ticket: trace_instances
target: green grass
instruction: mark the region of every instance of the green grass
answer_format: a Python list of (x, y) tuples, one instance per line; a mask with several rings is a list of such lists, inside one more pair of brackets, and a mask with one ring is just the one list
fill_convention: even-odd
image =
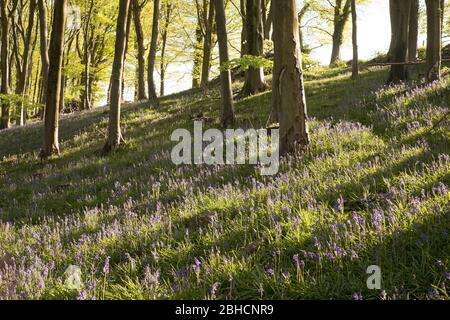
[[(26, 299), (83, 298), (108, 299), (274, 299), (352, 299), (360, 294), (365, 299), (417, 299), (447, 298), (450, 281), (450, 223), (448, 186), (450, 182), (449, 131), (445, 121), (438, 126), (433, 126), (448, 110), (450, 103), (450, 78), (447, 74), (442, 82), (427, 86), (414, 82), (392, 87), (384, 86), (387, 69), (366, 67), (357, 81), (352, 81), (346, 68), (310, 70), (305, 76), (312, 145), (306, 154), (291, 156), (283, 160), (279, 175), (264, 178), (253, 166), (174, 166), (170, 160), (170, 134), (177, 128), (194, 128), (191, 116), (200, 113), (217, 118), (220, 102), (218, 91), (163, 98), (161, 109), (152, 109), (145, 104), (124, 106), (122, 129), (128, 144), (106, 157), (101, 155), (107, 127), (107, 114), (102, 110), (65, 117), (61, 122), (61, 155), (42, 165), (38, 160), (42, 128), (40, 123), (0, 132), (0, 299), (22, 298)], [(267, 92), (238, 102), (236, 127), (262, 127), (268, 119), (271, 93)], [(77, 265), (82, 269), (83, 287), (80, 291), (66, 289), (64, 272), (69, 265)], [(382, 267), (382, 290), (368, 290), (366, 268), (372, 264)]]

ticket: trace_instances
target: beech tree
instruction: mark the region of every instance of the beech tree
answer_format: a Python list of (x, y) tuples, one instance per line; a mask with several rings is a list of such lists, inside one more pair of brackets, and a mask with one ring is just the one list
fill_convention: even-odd
[[(10, 67), (9, 62), (9, 21), (9, 0), (2, 0), (0, 6), (1, 4), (1, 87), (0, 94), (6, 95), (10, 93), (9, 70)], [(1, 108), (0, 129), (4, 129), (9, 128), (10, 122), (10, 108), (8, 102), (2, 102)]]
[(409, 31), (410, 16), (411, 10), (411, 0), (390, 0), (390, 12), (392, 29), (391, 52), (391, 62), (394, 63), (391, 67), (389, 82), (399, 82), (407, 79), (408, 75), (407, 68), (405, 64), (407, 58)]
[(137, 67), (137, 76), (138, 80), (137, 85), (137, 100), (143, 100), (147, 99), (146, 91), (145, 68), (145, 57), (144, 34), (141, 19), (141, 14), (143, 8), (147, 2), (147, 0), (142, 1), (136, 0), (132, 0), (132, 6), (134, 26), (135, 31), (136, 35), (137, 57), (138, 66)]
[(427, 72), (426, 76), (428, 81), (432, 81), (439, 80), (441, 77), (442, 49), (441, 51), (442, 43), (442, 30), (441, 25), (442, 21), (441, 8), (441, 0), (426, 0), (427, 14), (427, 48), (426, 52), (427, 58), (426, 69), (427, 67)]
[(309, 143), (309, 137), (306, 119), (307, 115), (306, 106), (302, 67), (302, 56), (300, 48), (299, 30), (296, 0), (278, 0), (274, 8), (274, 33), (273, 37), (274, 43), (273, 102), (272, 110), (278, 114), (280, 129), (280, 150), (281, 154), (286, 154), (299, 149), (303, 149), (307, 147)]
[(408, 61), (411, 62), (415, 61), (417, 58), (418, 41), (419, 27), (419, 8), (420, 10), (419, 0), (411, 0), (411, 8), (409, 21), (408, 40)]
[(221, 115), (221, 123), (223, 127), (227, 127), (234, 122), (234, 107), (231, 75), (231, 71), (225, 67), (229, 61), (228, 42), (228, 38), (226, 24), (226, 20), (225, 9), (223, 0), (215, 0), (216, 15), (217, 29), (219, 46), (219, 50), (221, 70), (220, 76), (221, 82), (222, 110)]
[[(246, 33), (246, 54), (249, 55), (259, 57), (263, 56), (264, 52), (264, 31), (262, 13), (262, 0), (246, 0), (246, 17), (244, 21), (246, 25), (245, 29)], [(250, 66), (245, 73), (245, 82), (240, 96), (244, 97), (256, 94), (263, 91), (267, 88), (264, 78), (264, 71), (262, 67), (258, 67)]]
[[(41, 67), (41, 72), (43, 92), (46, 92), (47, 86), (48, 73), (49, 65), (48, 44), (47, 17), (47, 10), (46, 5), (44, 0), (38, 0), (39, 21), (40, 37), (40, 45)], [(46, 99), (46, 94), (42, 94), (40, 99), (40, 103), (45, 105)]]
[(156, 61), (157, 46), (159, 29), (160, 3), (160, 0), (154, 0), (154, 7), (153, 16), (152, 31), (150, 48), (148, 60), (148, 93), (150, 102), (154, 106), (159, 106), (158, 97), (156, 91), (156, 87), (154, 78), (154, 74)]
[(125, 55), (127, 35), (127, 22), (129, 15), (130, 0), (120, 0), (116, 31), (115, 52), (112, 72), (111, 77), (111, 84), (110, 107), (109, 117), (108, 136), (104, 149), (105, 153), (110, 151), (116, 148), (122, 144), (123, 140), (120, 123), (121, 113), (123, 71), (125, 59)]
[(335, 0), (333, 4), (334, 10), (333, 23), (332, 46), (332, 51), (330, 63), (331, 66), (336, 64), (340, 59), (340, 53), (344, 38), (344, 32), (345, 26), (349, 18), (351, 10), (351, 0)]
[(358, 42), (357, 21), (356, 0), (352, 0), (351, 6), (352, 16), (352, 39), (353, 51), (352, 72), (352, 78), (355, 79), (357, 78), (359, 72), (358, 49)]
[(44, 144), (40, 155), (42, 160), (60, 152), (59, 145), (59, 110), (61, 83), (62, 66), (65, 37), (64, 39), (67, 10), (67, 6), (68, 0), (61, 0), (54, 3), (54, 11), (50, 44), (49, 53), (49, 69), (46, 96), (46, 101), (44, 131)]

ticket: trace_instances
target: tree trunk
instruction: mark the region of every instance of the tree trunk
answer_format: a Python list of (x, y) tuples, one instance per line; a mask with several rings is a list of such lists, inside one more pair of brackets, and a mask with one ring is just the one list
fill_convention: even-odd
[(408, 49), (408, 61), (411, 62), (416, 61), (417, 55), (418, 44), (419, 22), (419, 0), (411, 0), (411, 8), (409, 28)]
[(117, 23), (115, 46), (115, 52), (111, 80), (110, 110), (109, 117), (108, 137), (104, 149), (105, 153), (117, 148), (123, 141), (120, 124), (122, 82), (123, 78), (123, 70), (125, 57), (126, 43), (126, 32), (130, 0), (120, 0), (119, 7), (119, 11)]
[[(8, 54), (9, 46), (9, 29), (8, 12), (8, 8), (9, 0), (2, 0), (1, 3), (1, 85), (0, 94), (6, 95), (10, 93), (9, 70), (9, 58)], [(3, 102), (1, 106), (0, 131), (2, 129), (9, 128), (10, 122), (10, 108), (9, 103)]]
[(212, 40), (214, 24), (215, 9), (214, 6), (214, 0), (210, 0), (209, 3), (208, 18), (206, 22), (205, 34), (205, 38), (203, 42), (203, 50), (202, 69), (201, 86), (205, 88), (208, 83), (209, 79), (209, 73), (211, 69), (211, 62)]
[(353, 51), (352, 72), (352, 78), (355, 79), (358, 77), (359, 71), (359, 67), (358, 46), (358, 42), (357, 21), (356, 0), (352, 0), (351, 10), (352, 12), (352, 39)]
[(139, 4), (137, 0), (132, 0), (132, 6), (134, 22), (134, 26), (136, 34), (137, 54), (138, 66), (137, 71), (138, 77), (137, 100), (143, 100), (147, 99), (146, 91), (145, 74), (145, 55), (144, 36), (143, 29), (141, 21), (141, 11), (142, 9)]
[(165, 4), (164, 20), (164, 24), (161, 36), (161, 42), (162, 42), (161, 46), (160, 69), (160, 96), (164, 96), (165, 94), (165, 79), (166, 69), (167, 65), (165, 60), (166, 56), (166, 51), (168, 34), (171, 16), (172, 14), (172, 4), (170, 3), (166, 3), (168, 4)]
[(217, 29), (218, 37), (221, 72), (220, 76), (221, 80), (222, 112), (221, 113), (221, 125), (225, 128), (231, 125), (234, 121), (234, 109), (231, 74), (231, 71), (223, 68), (226, 63), (229, 62), (228, 39), (226, 24), (226, 18), (224, 4), (223, 0), (215, 0)]
[(440, 0), (426, 0), (427, 14), (427, 51), (426, 49), (427, 61), (426, 65), (427, 71), (427, 80), (431, 82), (432, 81), (440, 80), (441, 76), (442, 50), (441, 52), (442, 43), (441, 36), (442, 32), (441, 23), (442, 19), (441, 12), (441, 4)]
[(149, 56), (148, 61), (149, 59), (148, 66), (148, 91), (150, 101), (153, 106), (158, 107), (159, 105), (158, 98), (156, 92), (156, 87), (154, 79), (154, 74), (156, 58), (159, 23), (160, 7), (160, 0), (154, 0), (154, 8), (153, 17), (152, 32), (150, 48)]
[[(42, 92), (47, 92), (47, 83), (48, 75), (49, 61), (47, 43), (48, 32), (47, 31), (47, 8), (43, 0), (38, 0), (39, 14), (39, 31), (41, 55), (42, 71), (41, 70), (42, 78)], [(46, 101), (45, 94), (41, 94), (39, 99), (41, 104), (45, 105)]]
[(241, 56), (242, 57), (247, 54), (247, 26), (246, 15), (247, 17), (246, 10), (246, 0), (240, 0), (240, 7), (242, 23), (241, 40), (241, 48), (240, 52)]
[(330, 62), (330, 66), (336, 65), (340, 60), (340, 52), (343, 41), (343, 38), (345, 26), (349, 18), (351, 5), (351, 0), (347, 0), (342, 8), (342, 1), (336, 1), (334, 19), (333, 23), (334, 27), (332, 38), (332, 53)]
[[(276, 0), (272, 0), (270, 3), (269, 11), (268, 12), (264, 27), (264, 39), (269, 40), (271, 39), (271, 33), (273, 21), (273, 9), (274, 1)], [(262, 0), (264, 1), (266, 0)]]
[[(264, 35), (262, 15), (261, 0), (246, 0), (246, 24), (247, 38), (247, 55), (258, 57), (262, 57), (264, 53)], [(256, 94), (265, 90), (266, 90), (267, 86), (264, 79), (264, 71), (262, 67), (255, 68), (250, 66), (245, 73), (245, 81), (240, 97), (245, 97)]]
[(58, 136), (59, 126), (59, 105), (61, 85), (61, 79), (63, 56), (65, 25), (66, 21), (67, 7), (68, 0), (61, 0), (54, 3), (54, 11), (51, 37), (49, 53), (49, 65), (48, 82), (46, 96), (45, 123), (44, 126), (44, 143), (43, 148), (41, 151), (41, 159), (46, 159), (55, 153), (59, 154), (59, 140)]
[[(83, 89), (81, 93), (81, 99), (83, 104), (82, 108), (85, 110), (90, 110), (92, 106), (90, 99), (91, 95), (89, 91), (90, 85), (91, 76), (90, 72), (91, 58), (90, 54), (91, 40), (89, 36), (89, 30), (91, 26), (92, 13), (94, 6), (94, 1), (90, 0), (89, 8), (85, 7), (85, 20), (83, 30), (83, 48), (84, 52), (83, 59), (84, 69), (82, 78), (83, 80)], [(84, 5), (87, 6), (87, 3)]]
[[(29, 12), (28, 23), (23, 48), (23, 53), (22, 55), (23, 59), (21, 69), (21, 71), (17, 93), (21, 95), (23, 99), (25, 97), (28, 87), (30, 74), (30, 70), (29, 66), (32, 53), (33, 50), (32, 41), (36, 4), (36, 0), (31, 0), (29, 6)], [(26, 119), (26, 112), (23, 101), (20, 106), (20, 113), (17, 119), (17, 124), (21, 126), (25, 125)]]
[[(408, 48), (409, 28), (409, 20), (411, 9), (411, 0), (391, 0), (391, 22), (393, 34), (392, 35), (392, 44), (391, 61), (394, 63), (402, 63), (406, 61)], [(408, 76), (407, 67), (401, 64), (391, 65), (389, 81), (394, 83), (407, 80)]]
[(296, 0), (279, 0), (274, 8), (274, 71), (273, 92), (278, 92), (274, 97), (272, 109), (277, 111), (280, 124), (280, 151), (282, 155), (307, 147), (309, 143), (309, 137), (306, 119), (307, 115), (305, 93), (304, 88), (301, 56), (301, 52), (299, 42), (297, 7)]

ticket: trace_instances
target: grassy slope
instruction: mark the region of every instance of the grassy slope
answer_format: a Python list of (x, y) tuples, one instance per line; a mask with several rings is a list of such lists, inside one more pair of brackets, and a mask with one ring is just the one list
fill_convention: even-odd
[[(428, 87), (415, 87), (411, 84), (391, 88), (383, 87), (386, 69), (365, 70), (357, 82), (351, 82), (348, 72), (334, 69), (308, 74), (307, 87), (312, 143), (307, 155), (286, 158), (277, 177), (262, 177), (252, 166), (174, 166), (170, 160), (170, 133), (177, 128), (192, 128), (191, 115), (202, 111), (209, 116), (217, 116), (218, 94), (215, 90), (206, 94), (166, 98), (159, 110), (133, 106), (124, 108), (123, 123), (127, 146), (106, 158), (99, 155), (107, 126), (107, 117), (99, 110), (66, 118), (61, 122), (62, 154), (44, 166), (38, 163), (37, 157), (41, 136), (41, 126), (33, 125), (0, 133), (0, 294), (0, 298), (196, 298), (288, 298), (378, 298), (384, 294), (366, 288), (366, 267), (379, 264), (383, 275), (382, 284), (388, 299), (447, 297), (450, 280), (450, 226), (448, 186), (450, 182), (449, 131), (444, 125), (429, 130), (450, 106), (450, 78)], [(267, 118), (270, 96), (268, 92), (237, 103), (238, 127), (261, 127)], [(63, 272), (70, 265), (78, 265), (83, 271), (84, 288), (79, 292), (65, 290)]]

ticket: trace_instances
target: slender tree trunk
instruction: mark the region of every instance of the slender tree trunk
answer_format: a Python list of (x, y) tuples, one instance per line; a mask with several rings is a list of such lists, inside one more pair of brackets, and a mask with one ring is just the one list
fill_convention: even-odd
[[(29, 66), (32, 53), (33, 49), (32, 41), (34, 24), (35, 13), (36, 7), (36, 0), (30, 0), (29, 9), (29, 13), (28, 22), (24, 44), (23, 54), (22, 55), (23, 59), (21, 68), (21, 72), (19, 82), (17, 93), (21, 95), (23, 99), (25, 97), (28, 87), (30, 74), (30, 70)], [(23, 101), (20, 105), (20, 113), (17, 119), (17, 125), (23, 126), (26, 121), (26, 112)]]
[(240, 7), (242, 22), (241, 41), (241, 57), (242, 57), (248, 53), (247, 46), (247, 21), (246, 4), (246, 0), (240, 0)]
[(49, 53), (49, 66), (48, 83), (47, 87), (44, 132), (44, 144), (41, 153), (41, 159), (46, 159), (55, 153), (59, 155), (59, 140), (58, 136), (59, 126), (59, 104), (61, 85), (61, 79), (63, 56), (65, 25), (66, 21), (67, 7), (68, 0), (61, 0), (59, 1), (55, 1), (51, 39)]
[[(234, 107), (232, 87), (231, 72), (230, 70), (226, 70), (222, 68), (220, 78), (221, 78), (221, 91), (222, 101), (221, 124), (225, 128), (231, 125), (234, 121)], [(220, 65), (222, 67), (229, 61), (228, 42), (228, 38), (226, 24), (226, 18), (224, 4), (224, 0), (214, 0), (216, 9), (216, 18), (218, 38), (219, 45)]]
[(426, 52), (427, 56), (427, 80), (431, 82), (432, 81), (440, 80), (441, 76), (442, 50), (442, 36), (441, 38), (442, 32), (441, 23), (442, 19), (441, 12), (441, 4), (440, 0), (426, 0), (427, 14), (427, 48)]
[(202, 69), (201, 76), (201, 86), (204, 87), (208, 84), (211, 65), (212, 43), (212, 39), (214, 23), (215, 19), (214, 20), (215, 13), (214, 0), (210, 0), (208, 17), (206, 25), (204, 42), (203, 49)]
[(336, 65), (340, 60), (340, 52), (343, 41), (344, 32), (345, 26), (349, 18), (351, 5), (351, 0), (347, 0), (342, 8), (342, 1), (338, 1), (336, 2), (334, 18), (334, 29), (332, 39), (332, 53), (330, 62), (330, 66)]
[[(265, 23), (264, 28), (264, 39), (269, 40), (271, 39), (271, 33), (273, 21), (273, 8), (274, 2), (277, 0), (271, 0), (269, 9)], [(262, 0), (264, 1), (266, 0)]]
[(352, 38), (353, 52), (352, 73), (352, 78), (355, 79), (358, 77), (359, 71), (359, 67), (358, 46), (358, 40), (357, 21), (356, 0), (352, 0), (352, 4), (351, 8), (352, 14)]
[(120, 124), (121, 104), (121, 91), (123, 76), (122, 77), (125, 57), (126, 43), (126, 31), (130, 1), (131, 0), (120, 0), (117, 24), (115, 46), (115, 52), (112, 72), (111, 81), (110, 111), (109, 118), (108, 137), (103, 151), (106, 153), (118, 147), (123, 141)]
[[(128, 15), (126, 27), (126, 40), (125, 45), (124, 64), (124, 68), (122, 74), (123, 80), (122, 78), (121, 89), (121, 97), (123, 103), (125, 100), (126, 80), (126, 74), (125, 63), (126, 57), (128, 53), (128, 46), (130, 33), (131, 29), (132, 15), (132, 10), (128, 10)], [(131, 3), (130, 1), (130, 5), (131, 7)]]
[[(262, 15), (261, 0), (246, 0), (246, 8), (247, 54), (256, 57), (262, 57), (264, 53), (264, 35)], [(256, 94), (265, 90), (266, 90), (267, 86), (264, 79), (264, 71), (262, 67), (249, 67), (245, 73), (245, 81), (240, 97), (245, 97)]]
[(164, 96), (165, 94), (165, 79), (166, 69), (167, 65), (165, 60), (166, 56), (166, 51), (168, 34), (170, 22), (172, 11), (172, 4), (168, 3), (165, 5), (164, 20), (164, 24), (161, 37), (161, 42), (162, 42), (161, 46), (160, 69), (160, 96)]
[(134, 26), (136, 34), (137, 54), (138, 66), (137, 71), (138, 75), (138, 79), (137, 100), (143, 100), (147, 99), (146, 91), (145, 72), (145, 55), (144, 36), (143, 29), (141, 21), (141, 8), (139, 5), (138, 0), (133, 0), (132, 3), (133, 14), (134, 22)]
[(408, 61), (411, 62), (416, 61), (417, 55), (418, 44), (419, 22), (419, 0), (411, 0), (411, 8), (409, 28), (408, 49)]
[[(41, 85), (40, 103), (45, 106), (46, 102), (46, 95), (42, 93), (47, 91), (47, 85), (49, 64), (48, 45), (47, 17), (46, 6), (44, 0), (38, 0), (39, 17), (40, 35), (40, 44), (41, 66), (41, 73), (42, 79)], [(42, 110), (42, 117), (44, 114), (44, 110)]]
[(159, 105), (154, 78), (155, 63), (156, 61), (157, 44), (159, 28), (160, 4), (160, 0), (154, 0), (154, 8), (153, 17), (152, 32), (150, 48), (149, 56), (148, 61), (149, 59), (148, 66), (148, 83), (149, 99), (152, 105), (158, 107)]
[[(402, 63), (406, 61), (407, 57), (409, 33), (409, 27), (411, 0), (391, 0), (391, 23), (393, 30), (392, 40), (393, 40), (392, 46), (391, 59), (393, 63)], [(398, 82), (407, 80), (408, 76), (407, 67), (401, 64), (395, 64), (397, 65), (392, 65), (389, 78), (389, 82)]]
[[(9, 67), (10, 69), (8, 52), (9, 50), (9, 31), (8, 10), (9, 0), (2, 0), (1, 3), (1, 85), (0, 94), (6, 95), (10, 93), (10, 74)], [(8, 103), (4, 102), (1, 106), (0, 131), (2, 129), (9, 128), (10, 122), (10, 107)]]
[(273, 92), (279, 93), (274, 95), (273, 108), (279, 114), (280, 132), (280, 150), (281, 154), (286, 154), (299, 149), (303, 149), (307, 147), (309, 143), (309, 137), (306, 119), (307, 115), (306, 108), (306, 103), (303, 79), (301, 50), (299, 42), (297, 6), (296, 0), (278, 0), (274, 8), (274, 71)]
[(192, 79), (193, 77), (192, 84), (192, 88), (196, 88), (200, 87), (201, 80), (201, 76), (202, 54), (202, 49), (203, 36), (200, 24), (202, 22), (198, 21), (195, 33), (196, 33), (196, 41), (194, 51), (193, 64)]

